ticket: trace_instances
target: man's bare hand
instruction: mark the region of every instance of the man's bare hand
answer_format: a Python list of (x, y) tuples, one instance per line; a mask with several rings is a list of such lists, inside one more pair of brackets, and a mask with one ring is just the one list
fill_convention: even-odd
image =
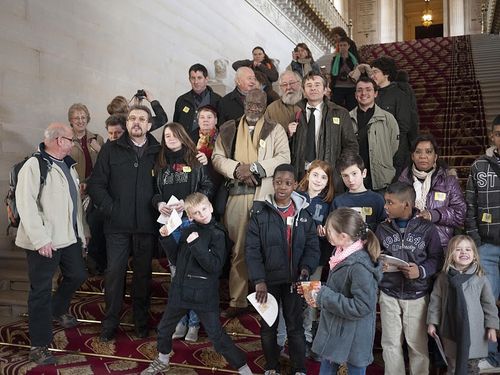
[(256, 297), (257, 302), (261, 304), (267, 302), (267, 286), (265, 282), (262, 282), (255, 285)]
[(253, 176), (252, 172), (250, 170), (250, 164), (244, 164), (242, 163), (237, 167), (235, 175), (237, 179), (243, 182), (251, 176)]
[(45, 257), (52, 258), (53, 254), (53, 252), (57, 251), (57, 249), (53, 248), (52, 244), (50, 241), (49, 243), (45, 245), (38, 249), (37, 250), (39, 254)]
[(399, 266), (398, 268), (403, 274), (406, 278), (411, 279), (416, 279), (418, 278), (420, 274), (418, 266), (414, 263), (409, 263), (409, 266)]

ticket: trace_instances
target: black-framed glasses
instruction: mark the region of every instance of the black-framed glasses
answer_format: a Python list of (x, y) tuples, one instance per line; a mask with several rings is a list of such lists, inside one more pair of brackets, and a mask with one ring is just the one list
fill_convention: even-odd
[(73, 142), (73, 139), (68, 137), (63, 136), (61, 136), (57, 138), (61, 138), (67, 140), (71, 142)]

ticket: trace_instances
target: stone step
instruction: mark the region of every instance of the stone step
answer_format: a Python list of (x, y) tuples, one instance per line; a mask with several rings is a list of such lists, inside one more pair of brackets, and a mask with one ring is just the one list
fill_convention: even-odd
[(27, 308), (28, 292), (24, 291), (0, 290), (0, 317), (18, 317), (22, 314), (27, 312)]

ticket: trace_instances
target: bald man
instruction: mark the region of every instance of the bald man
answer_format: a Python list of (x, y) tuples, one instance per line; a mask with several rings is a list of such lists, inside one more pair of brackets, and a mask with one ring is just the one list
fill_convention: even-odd
[[(78, 190), (78, 175), (75, 168), (76, 163), (69, 155), (73, 145), (73, 132), (70, 126), (60, 123), (53, 123), (45, 130), (43, 143), (39, 144), (39, 154), (28, 159), (19, 172), (16, 191), (18, 211), (21, 219), (15, 242), (17, 246), (26, 250), (28, 266), (28, 272), (31, 288), (28, 299), (29, 331), (31, 343), (30, 360), (40, 365), (53, 364), (57, 362), (48, 349), (53, 339), (52, 324), (53, 320), (66, 329), (78, 324), (77, 320), (68, 313), (71, 298), (87, 277), (82, 251), (85, 240), (81, 201)], [(54, 274), (58, 268), (62, 271), (62, 280), (56, 292), (52, 296), (52, 281)], [(41, 158), (40, 163), (46, 163), (48, 170), (45, 182), (41, 185), (39, 160), (36, 158)]]
[(247, 95), (251, 90), (257, 87), (257, 82), (254, 71), (247, 67), (241, 67), (237, 69), (235, 77), (235, 89), (220, 100), (218, 105), (219, 123), (220, 125), (229, 120), (235, 120), (241, 118), (244, 113), (244, 102)]

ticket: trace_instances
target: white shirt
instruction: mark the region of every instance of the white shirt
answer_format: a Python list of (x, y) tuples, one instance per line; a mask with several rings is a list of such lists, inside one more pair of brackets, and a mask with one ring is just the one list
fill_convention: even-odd
[(308, 122), (311, 114), (310, 108), (315, 108), (314, 114), (315, 118), (315, 138), (316, 150), (318, 150), (318, 144), (319, 134), (321, 126), (322, 120), (322, 111), (324, 103), (322, 102), (315, 107), (308, 104), (306, 106), (306, 112), (307, 120)]

